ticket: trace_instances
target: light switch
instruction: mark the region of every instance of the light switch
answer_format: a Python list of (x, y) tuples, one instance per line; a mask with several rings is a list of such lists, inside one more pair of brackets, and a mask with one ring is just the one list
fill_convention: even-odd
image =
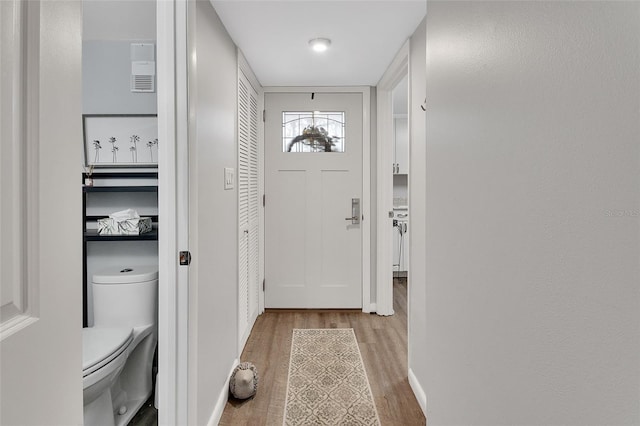
[(235, 175), (234, 168), (224, 168), (224, 189), (226, 190), (233, 189), (234, 187), (235, 179)]

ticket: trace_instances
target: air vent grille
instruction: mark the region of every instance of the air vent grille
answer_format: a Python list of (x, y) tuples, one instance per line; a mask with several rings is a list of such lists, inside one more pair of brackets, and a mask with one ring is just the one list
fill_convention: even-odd
[(154, 92), (155, 90), (154, 79), (154, 75), (132, 75), (131, 90), (133, 92)]
[(131, 43), (131, 92), (155, 92), (155, 76), (156, 72), (155, 65), (155, 52), (153, 43)]

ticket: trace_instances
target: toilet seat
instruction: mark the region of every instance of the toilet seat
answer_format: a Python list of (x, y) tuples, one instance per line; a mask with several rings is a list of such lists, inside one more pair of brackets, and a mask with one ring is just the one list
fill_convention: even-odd
[(92, 328), (83, 328), (83, 377), (87, 376), (108, 364), (114, 359), (124, 352), (133, 340), (133, 332), (131, 328), (108, 328), (94, 327)]

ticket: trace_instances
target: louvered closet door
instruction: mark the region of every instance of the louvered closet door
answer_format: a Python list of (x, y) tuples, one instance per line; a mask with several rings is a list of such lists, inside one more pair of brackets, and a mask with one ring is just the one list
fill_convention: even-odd
[(239, 339), (240, 351), (244, 345), (254, 322), (257, 316), (259, 291), (258, 281), (259, 255), (258, 168), (258, 95), (243, 74), (239, 72), (238, 95), (238, 130), (239, 150), (238, 154), (239, 228)]

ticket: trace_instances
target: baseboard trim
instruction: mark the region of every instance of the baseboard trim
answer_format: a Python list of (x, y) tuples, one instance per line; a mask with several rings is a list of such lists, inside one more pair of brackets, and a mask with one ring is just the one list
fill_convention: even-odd
[(423, 388), (416, 377), (411, 368), (410, 368), (408, 372), (408, 377), (409, 383), (424, 414), (426, 419), (427, 416), (426, 407), (426, 394)]
[(239, 364), (239, 360), (235, 359), (227, 377), (227, 378), (218, 398), (212, 414), (208, 422), (207, 421), (207, 426), (214, 426), (218, 425), (220, 421), (226, 404), (228, 400), (229, 392), (229, 383), (231, 375), (236, 366)]

